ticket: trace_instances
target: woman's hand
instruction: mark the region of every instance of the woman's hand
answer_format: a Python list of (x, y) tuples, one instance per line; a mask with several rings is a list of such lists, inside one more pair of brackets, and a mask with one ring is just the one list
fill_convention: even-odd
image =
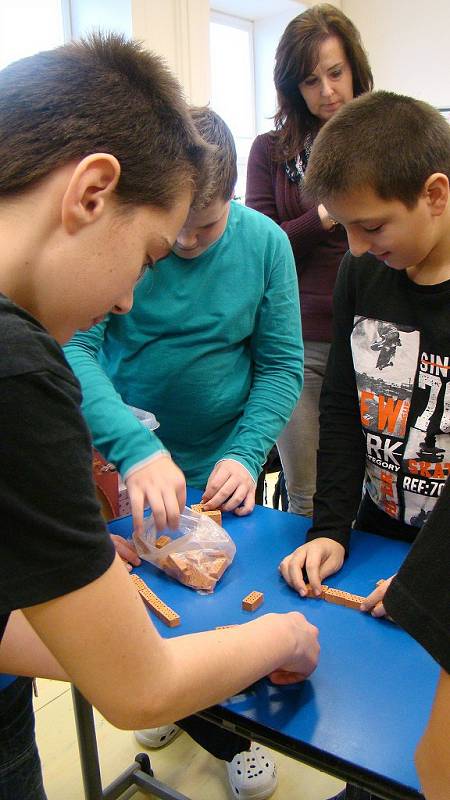
[(327, 210), (323, 204), (318, 205), (318, 213), (323, 227), (326, 231), (330, 231), (336, 226), (336, 222), (329, 214)]

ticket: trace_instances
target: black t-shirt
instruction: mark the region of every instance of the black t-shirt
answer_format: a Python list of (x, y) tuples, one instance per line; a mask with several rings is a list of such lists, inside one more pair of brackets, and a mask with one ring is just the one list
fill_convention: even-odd
[(80, 411), (81, 395), (80, 387), (57, 343), (34, 318), (0, 294), (0, 486), (1, 508), (0, 535), (0, 638), (3, 634), (10, 611), (44, 602), (78, 589), (102, 575), (114, 560), (114, 548), (100, 515), (92, 480), (90, 436)]
[[(347, 253), (341, 265), (334, 294), (334, 336), (321, 397), (321, 419), (317, 490), (314, 500), (313, 526), (307, 540), (326, 535), (348, 547), (350, 526), (357, 516), (356, 527), (392, 537), (412, 541), (432, 511), (450, 473), (450, 281), (430, 286), (418, 285), (409, 280), (406, 272), (393, 269), (369, 255), (356, 258)], [(365, 495), (361, 504), (362, 483)]]
[(431, 515), (418, 536), (409, 554), (385, 595), (384, 605), (389, 615), (418, 641), (449, 674), (450, 672), (450, 482), (447, 483)]

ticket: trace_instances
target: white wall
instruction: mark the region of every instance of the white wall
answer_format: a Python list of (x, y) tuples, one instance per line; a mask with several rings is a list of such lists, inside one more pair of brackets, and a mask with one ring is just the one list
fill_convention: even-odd
[(375, 88), (389, 90), (414, 96), (438, 107), (450, 107), (450, 0), (341, 0), (342, 11), (349, 16), (359, 29), (370, 59), (375, 81)]
[(163, 55), (183, 86), (189, 102), (202, 106), (209, 101), (210, 88), (209, 49), (209, 0), (132, 0), (133, 37), (143, 40), (148, 49)]
[(163, 56), (180, 81), (190, 102), (201, 105), (209, 101), (210, 84), (209, 75), (209, 0), (71, 0), (71, 20), (73, 37), (78, 38), (93, 30), (102, 30), (118, 32), (142, 41), (147, 48)]
[(306, 9), (306, 5), (299, 5), (296, 9), (258, 20), (254, 21), (254, 47), (255, 69), (256, 119), (256, 129), (258, 134), (273, 129), (273, 123), (271, 119), (276, 109), (276, 94), (273, 82), (273, 73), (275, 54), (279, 40), (289, 22), (296, 16)]

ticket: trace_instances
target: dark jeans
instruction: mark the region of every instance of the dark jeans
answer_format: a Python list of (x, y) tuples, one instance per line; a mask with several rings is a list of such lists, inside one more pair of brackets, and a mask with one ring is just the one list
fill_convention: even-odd
[(344, 790), (333, 798), (330, 798), (330, 800), (381, 800), (378, 796), (365, 790), (361, 789), (356, 786), (351, 784), (347, 784), (345, 790)]
[(27, 678), (18, 678), (0, 693), (0, 800), (47, 800), (43, 785), (40, 760), (35, 740), (35, 730), (34, 715), (32, 703), (32, 680)]
[(230, 762), (239, 753), (250, 749), (250, 741), (243, 737), (221, 728), (213, 723), (195, 716), (190, 716), (176, 722), (182, 729), (201, 746), (217, 758)]

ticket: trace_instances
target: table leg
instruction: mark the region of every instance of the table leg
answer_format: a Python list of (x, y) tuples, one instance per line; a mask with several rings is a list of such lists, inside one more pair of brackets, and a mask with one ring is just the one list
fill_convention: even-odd
[(154, 777), (149, 758), (147, 754), (141, 753), (136, 756), (135, 762), (131, 765), (107, 787), (103, 790), (100, 770), (94, 718), (92, 706), (85, 699), (79, 691), (72, 684), (72, 694), (84, 790), (86, 800), (118, 800), (130, 787), (135, 786), (141, 789), (144, 793), (163, 800), (190, 800), (186, 796), (181, 794), (160, 782)]

